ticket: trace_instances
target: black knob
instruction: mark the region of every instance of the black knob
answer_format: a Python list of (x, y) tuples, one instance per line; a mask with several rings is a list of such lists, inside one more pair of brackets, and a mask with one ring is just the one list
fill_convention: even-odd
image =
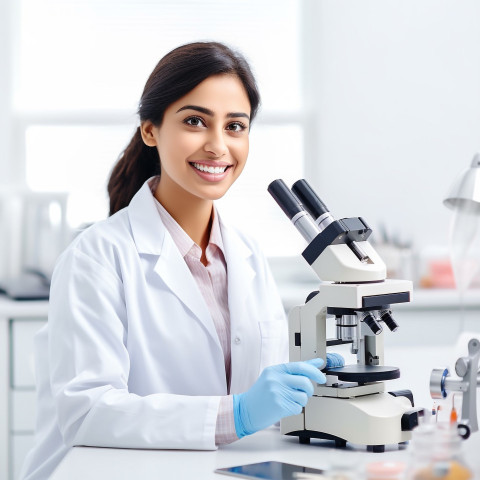
[(412, 410), (414, 411), (409, 411), (404, 413), (401, 418), (401, 430), (404, 431), (410, 431), (417, 427), (419, 423), (419, 411), (417, 410)]

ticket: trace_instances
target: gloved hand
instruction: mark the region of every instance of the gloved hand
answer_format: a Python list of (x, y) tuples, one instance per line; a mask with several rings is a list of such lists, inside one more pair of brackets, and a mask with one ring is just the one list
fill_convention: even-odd
[(343, 356), (337, 353), (327, 353), (327, 358), (326, 367), (329, 368), (343, 367), (344, 365), (344, 360)]
[(256, 382), (247, 392), (233, 395), (233, 408), (236, 433), (239, 438), (270, 426), (284, 417), (300, 413), (314, 390), (311, 380), (321, 384), (326, 382), (325, 376), (319, 369), (324, 363), (320, 357), (306, 361), (294, 362), (272, 366), (265, 368)]

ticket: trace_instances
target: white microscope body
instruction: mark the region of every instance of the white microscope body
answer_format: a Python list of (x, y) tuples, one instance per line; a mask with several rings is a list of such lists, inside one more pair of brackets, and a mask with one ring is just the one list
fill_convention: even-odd
[[(367, 446), (370, 451), (383, 452), (386, 444), (402, 444), (411, 438), (411, 431), (418, 423), (419, 409), (413, 408), (413, 397), (410, 391), (386, 392), (384, 381), (400, 377), (399, 368), (384, 366), (383, 323), (393, 332), (399, 327), (391, 315), (390, 304), (410, 301), (413, 286), (409, 280), (386, 280), (386, 266), (367, 239), (372, 231), (361, 217), (335, 220), (305, 180), (300, 180), (291, 187), (295, 196), (281, 180), (275, 180), (269, 187), (269, 191), (309, 244), (302, 254), (321, 280), (318, 291), (310, 293), (304, 305), (294, 307), (289, 314), (289, 329), (290, 361), (308, 360), (317, 357), (326, 359), (327, 347), (349, 343), (358, 360), (355, 365), (324, 369), (328, 382), (324, 385), (314, 384), (314, 393), (301, 414), (284, 418), (281, 422), (281, 434), (299, 436), (300, 443), (309, 443), (311, 437), (335, 440), (336, 446), (345, 446), (347, 442)], [(336, 322), (336, 338), (327, 339), (327, 320), (333, 317)]]

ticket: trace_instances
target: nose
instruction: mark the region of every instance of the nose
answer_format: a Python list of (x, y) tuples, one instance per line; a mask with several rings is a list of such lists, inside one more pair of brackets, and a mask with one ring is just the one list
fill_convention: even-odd
[(225, 139), (223, 131), (212, 130), (211, 129), (209, 133), (204, 146), (204, 150), (209, 153), (216, 157), (222, 157), (228, 152), (228, 148)]

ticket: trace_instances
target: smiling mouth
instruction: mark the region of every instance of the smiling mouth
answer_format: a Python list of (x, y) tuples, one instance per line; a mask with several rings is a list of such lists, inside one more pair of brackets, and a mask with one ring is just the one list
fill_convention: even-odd
[(231, 167), (233, 165), (213, 166), (209, 166), (202, 164), (194, 162), (191, 162), (190, 165), (191, 165), (198, 170), (205, 173), (216, 174), (220, 174), (224, 173), (227, 169)]

